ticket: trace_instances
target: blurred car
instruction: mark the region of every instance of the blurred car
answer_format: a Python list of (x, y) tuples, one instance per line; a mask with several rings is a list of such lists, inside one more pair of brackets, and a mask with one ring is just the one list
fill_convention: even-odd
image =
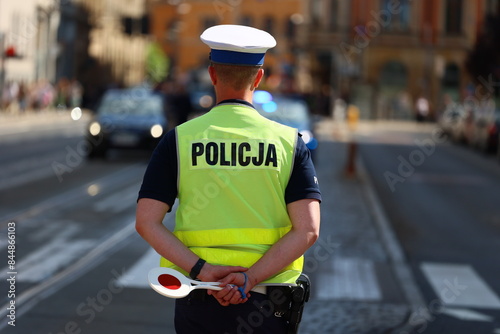
[(458, 129), (461, 125), (460, 123), (464, 121), (465, 111), (461, 105), (457, 103), (452, 102), (447, 105), (441, 116), (438, 121), (438, 124), (444, 134), (450, 137), (455, 140), (459, 137), (458, 133)]
[(134, 89), (118, 89), (108, 90), (102, 98), (88, 127), (86, 137), (88, 144), (88, 158), (105, 157), (108, 150), (112, 148), (136, 148), (151, 149), (155, 147), (166, 131), (168, 123), (164, 107), (164, 95), (144, 88)]
[(260, 114), (269, 119), (291, 127), (297, 128), (308, 148), (312, 152), (317, 148), (318, 142), (314, 135), (313, 126), (310, 112), (307, 104), (303, 99), (281, 95), (275, 95), (265, 91), (254, 91), (253, 104)]
[(191, 104), (193, 108), (193, 114), (198, 115), (208, 112), (215, 104), (216, 99), (215, 98), (215, 93), (213, 87), (201, 87), (191, 87), (189, 92), (191, 101)]
[(196, 117), (209, 111), (215, 104), (216, 98), (214, 88), (207, 70), (205, 66), (194, 70), (189, 73), (188, 88), (189, 93), (193, 110), (193, 117)]
[(488, 117), (480, 119), (476, 124), (475, 145), (482, 151), (488, 153), (493, 153), (497, 152), (498, 148), (499, 135), (500, 129), (500, 109), (495, 109), (494, 114)]

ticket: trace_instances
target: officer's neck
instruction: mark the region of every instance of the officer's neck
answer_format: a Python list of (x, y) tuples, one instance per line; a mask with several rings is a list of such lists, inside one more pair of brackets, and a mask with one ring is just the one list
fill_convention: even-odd
[(216, 103), (219, 103), (226, 100), (237, 99), (246, 101), (250, 103), (252, 103), (253, 97), (253, 90), (245, 89), (247, 90), (242, 90), (226, 89), (227, 88), (222, 89), (218, 89), (217, 84), (215, 87), (216, 99)]

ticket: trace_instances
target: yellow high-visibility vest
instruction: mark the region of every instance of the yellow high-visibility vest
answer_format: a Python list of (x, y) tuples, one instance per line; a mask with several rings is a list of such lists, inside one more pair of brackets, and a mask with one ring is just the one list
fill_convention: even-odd
[[(178, 192), (179, 206), (176, 213), (176, 225), (174, 234), (196, 254), (211, 264), (251, 267), (275, 243), (291, 229), (291, 222), (287, 212), (284, 193), (292, 171), (296, 142), (298, 137), (296, 129), (268, 120), (251, 107), (243, 104), (222, 104), (215, 107), (208, 113), (181, 125), (176, 128), (178, 163)], [(302, 271), (304, 257), (300, 257), (275, 276), (262, 283), (294, 283)], [(160, 266), (171, 267), (188, 274), (163, 257)]]

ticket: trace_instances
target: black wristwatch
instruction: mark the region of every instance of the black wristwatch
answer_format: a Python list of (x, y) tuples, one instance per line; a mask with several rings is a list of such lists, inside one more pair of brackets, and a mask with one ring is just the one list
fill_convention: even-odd
[(206, 261), (200, 258), (192, 268), (189, 275), (192, 279), (196, 279), (205, 263), (206, 263)]

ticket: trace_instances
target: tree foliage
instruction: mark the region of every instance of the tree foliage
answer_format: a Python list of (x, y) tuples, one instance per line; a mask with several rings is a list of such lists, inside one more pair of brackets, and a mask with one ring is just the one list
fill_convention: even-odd
[(480, 85), (484, 84), (486, 78), (490, 78), (496, 82), (498, 82), (500, 78), (500, 34), (498, 33), (500, 30), (500, 15), (499, 13), (486, 17), (484, 29), (478, 36), (474, 49), (470, 52), (466, 61), (465, 65), (469, 73), (472, 77), (476, 84)]
[(146, 54), (146, 74), (147, 78), (152, 84), (156, 84), (163, 81), (168, 75), (170, 63), (170, 60), (161, 47), (158, 43), (151, 43), (148, 47)]

